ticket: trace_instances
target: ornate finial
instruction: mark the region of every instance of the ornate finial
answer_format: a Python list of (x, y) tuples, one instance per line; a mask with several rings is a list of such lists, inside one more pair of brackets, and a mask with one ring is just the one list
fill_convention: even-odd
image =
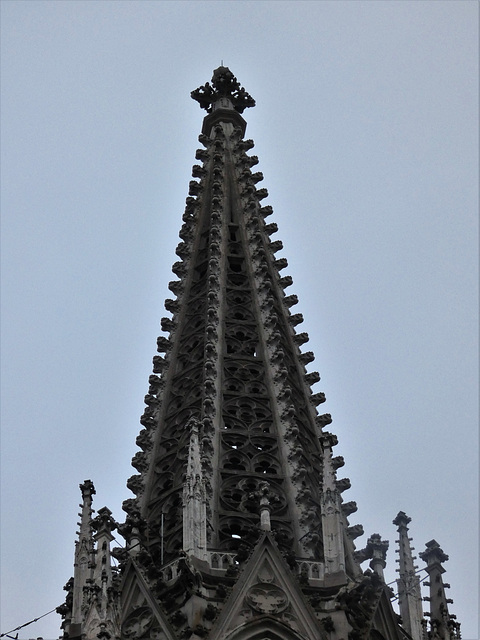
[(395, 519), (393, 520), (393, 524), (397, 526), (400, 532), (400, 528), (405, 527), (407, 531), (408, 529), (407, 525), (411, 522), (411, 518), (406, 515), (404, 511), (400, 511), (397, 515)]
[(101, 531), (106, 531), (111, 532), (117, 528), (117, 524), (112, 517), (112, 513), (106, 506), (98, 510), (97, 515), (91, 522), (93, 529), (98, 532)]
[(386, 565), (386, 558), (389, 542), (385, 540), (382, 540), (380, 534), (375, 533), (367, 540), (367, 544), (366, 548), (371, 558), (370, 566), (375, 573), (383, 579), (383, 570)]
[(437, 541), (434, 539), (426, 543), (426, 550), (419, 554), (421, 559), (425, 561), (428, 565), (432, 565), (437, 564), (441, 566), (441, 564), (449, 559), (448, 555), (444, 553)]
[(93, 482), (90, 480), (85, 480), (84, 483), (80, 484), (79, 486), (82, 493), (82, 496), (85, 500), (85, 498), (93, 496), (96, 493)]
[(207, 82), (204, 86), (202, 86), (191, 92), (191, 97), (195, 100), (199, 102), (200, 106), (210, 113), (215, 110), (215, 105), (220, 99), (225, 99), (229, 102), (222, 101), (221, 106), (232, 108), (239, 113), (243, 113), (245, 108), (255, 106), (255, 100), (240, 85), (237, 80), (228, 67), (220, 66), (213, 73), (211, 84)]

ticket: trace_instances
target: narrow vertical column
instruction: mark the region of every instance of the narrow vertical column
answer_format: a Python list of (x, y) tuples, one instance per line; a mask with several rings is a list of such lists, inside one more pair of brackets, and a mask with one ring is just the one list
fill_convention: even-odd
[(200, 452), (200, 446), (198, 436), (198, 426), (193, 420), (186, 428), (190, 427), (190, 442), (186, 476), (183, 491), (183, 549), (187, 555), (203, 560), (206, 558), (206, 498), (205, 483), (203, 477)]
[(332, 459), (332, 449), (337, 443), (336, 435), (326, 432), (320, 438), (324, 451), (323, 485), (321, 499), (321, 507), (323, 530), (323, 536), (325, 563), (325, 571), (328, 575), (345, 571), (345, 555), (343, 537), (343, 528), (341, 520), (341, 502), (340, 493), (337, 487), (336, 480), (336, 475)]
[(88, 580), (91, 576), (93, 563), (93, 542), (91, 521), (92, 511), (92, 501), (95, 494), (95, 489), (92, 481), (86, 480), (80, 487), (82, 494), (81, 512), (79, 514), (81, 520), (79, 524), (80, 528), (78, 533), (79, 537), (75, 545), (74, 579), (73, 590), (72, 625), (81, 624), (83, 621), (83, 614), (82, 610), (84, 589)]
[(448, 603), (453, 603), (453, 600), (446, 598), (445, 590), (449, 585), (443, 583), (442, 574), (446, 571), (441, 564), (448, 560), (448, 555), (444, 553), (440, 546), (436, 540), (432, 540), (426, 544), (426, 550), (419, 555), (427, 564), (426, 570), (429, 575), (429, 582), (424, 584), (430, 587), (430, 596), (424, 599), (430, 602), (430, 632), (429, 637), (433, 640), (460, 640), (460, 624), (456, 622), (455, 616), (449, 614), (448, 607)]
[(405, 514), (401, 510), (393, 522), (398, 528), (399, 538), (397, 542), (399, 545), (398, 554), (399, 552), (399, 577), (397, 581), (399, 600), (400, 613), (406, 630), (412, 636), (413, 640), (424, 640), (425, 636), (423, 621), (423, 615), (420, 582), (413, 563), (412, 548), (410, 544), (411, 538), (408, 537), (408, 525), (412, 519)]

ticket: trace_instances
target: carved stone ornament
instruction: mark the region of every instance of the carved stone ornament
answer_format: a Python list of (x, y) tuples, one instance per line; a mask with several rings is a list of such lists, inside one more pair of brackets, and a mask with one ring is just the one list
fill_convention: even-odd
[(127, 618), (122, 625), (122, 638), (130, 640), (135, 640), (143, 637), (148, 632), (153, 620), (153, 611), (148, 607), (140, 607), (132, 612)]
[(277, 614), (286, 610), (289, 604), (288, 598), (283, 589), (274, 584), (262, 583), (257, 583), (248, 590), (246, 596), (246, 600), (250, 607), (256, 611), (263, 614)]
[(191, 97), (195, 100), (199, 102), (201, 108), (205, 108), (209, 114), (212, 109), (212, 104), (226, 97), (230, 101), (237, 112), (242, 113), (245, 108), (255, 106), (255, 101), (238, 82), (230, 70), (226, 67), (221, 66), (214, 71), (211, 84), (207, 82), (206, 84), (191, 92)]

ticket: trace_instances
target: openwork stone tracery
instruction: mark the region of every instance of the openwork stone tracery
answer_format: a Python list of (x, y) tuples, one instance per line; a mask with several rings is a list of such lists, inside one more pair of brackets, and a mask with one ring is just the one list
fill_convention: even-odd
[(264, 222), (272, 208), (260, 205), (267, 192), (255, 186), (264, 177), (250, 169), (258, 160), (246, 153), (253, 143), (243, 140), (241, 126), (212, 124), (210, 135), (199, 136), (205, 148), (196, 153), (202, 164), (194, 166), (193, 175), (200, 179), (191, 181), (177, 253), (181, 259), (173, 269), (180, 279), (169, 286), (178, 296), (166, 303), (173, 316), (162, 320), (162, 326), (170, 337), (160, 336), (142, 423), (145, 428), (137, 441), (144, 451), (135, 456), (134, 465), (141, 473), (131, 478), (128, 485), (137, 495), (136, 501), (125, 504), (127, 511), (140, 513), (148, 522), (144, 538), (154, 557), (161, 556), (164, 561), (174, 558), (182, 547), (180, 516), (191, 420), (198, 420), (201, 457), (207, 495), (208, 547), (234, 551), (255, 539), (251, 532), (260, 527), (259, 484), (267, 478), (274, 498), (269, 506), (269, 520), (281, 546), (311, 558), (322, 559), (321, 521), (318, 511), (321, 489), (322, 452), (315, 424), (315, 401), (308, 385), (319, 380), (318, 374), (306, 374), (298, 346), (309, 338), (304, 334), (296, 334), (293, 326), (302, 320), (297, 314), (293, 319), (289, 307), (296, 301), (285, 295), (284, 288), (291, 285), (291, 278), (279, 275), (287, 261), (276, 256), (282, 243), (269, 239), (278, 226)]

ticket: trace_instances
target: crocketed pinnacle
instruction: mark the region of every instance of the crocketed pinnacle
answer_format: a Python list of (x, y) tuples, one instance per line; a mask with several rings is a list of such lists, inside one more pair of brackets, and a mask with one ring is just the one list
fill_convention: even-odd
[(414, 564), (413, 548), (410, 543), (412, 539), (408, 535), (408, 526), (412, 519), (401, 510), (392, 523), (398, 527), (399, 539), (397, 540), (399, 557), (398, 561), (399, 565), (399, 578), (397, 581), (400, 611), (404, 626), (407, 631), (411, 636), (413, 640), (424, 640), (425, 635), (423, 614), (421, 597), (420, 580), (417, 573), (417, 568)]

